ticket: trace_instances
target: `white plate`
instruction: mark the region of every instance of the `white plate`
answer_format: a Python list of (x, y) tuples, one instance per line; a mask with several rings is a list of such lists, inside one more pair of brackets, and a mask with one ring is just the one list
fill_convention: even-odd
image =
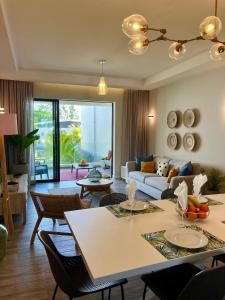
[(200, 232), (191, 229), (185, 228), (178, 228), (176, 229), (169, 230), (164, 233), (164, 235), (165, 239), (171, 243), (177, 246), (190, 249), (196, 249), (205, 247), (208, 243), (208, 239), (205, 235)]
[(129, 200), (125, 200), (127, 201), (124, 201), (120, 203), (120, 207), (126, 210), (135, 211), (139, 211), (144, 210), (148, 208), (148, 204), (146, 202), (140, 201), (135, 201), (134, 205), (130, 204), (133, 203)]

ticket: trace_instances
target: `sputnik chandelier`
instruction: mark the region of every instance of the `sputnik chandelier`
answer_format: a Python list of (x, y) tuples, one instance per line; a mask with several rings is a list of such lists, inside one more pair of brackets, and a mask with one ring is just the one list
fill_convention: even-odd
[[(170, 46), (168, 52), (170, 58), (176, 60), (181, 59), (185, 55), (186, 49), (186, 44), (193, 41), (200, 40), (210, 40), (213, 44), (209, 51), (211, 59), (216, 60), (222, 59), (225, 55), (225, 42), (219, 41), (218, 36), (222, 29), (222, 24), (221, 20), (217, 16), (217, 0), (215, 0), (215, 15), (206, 17), (202, 22), (199, 27), (199, 31), (200, 35), (196, 37), (189, 39), (178, 40), (167, 37), (167, 29), (158, 29), (150, 27), (146, 19), (142, 15), (136, 14), (130, 16), (124, 19), (122, 25), (122, 29), (125, 34), (130, 38), (128, 45), (129, 52), (136, 55), (141, 55), (145, 53), (151, 43), (159, 41), (169, 41), (173, 42)], [(150, 40), (146, 35), (148, 31), (160, 32), (157, 38)]]

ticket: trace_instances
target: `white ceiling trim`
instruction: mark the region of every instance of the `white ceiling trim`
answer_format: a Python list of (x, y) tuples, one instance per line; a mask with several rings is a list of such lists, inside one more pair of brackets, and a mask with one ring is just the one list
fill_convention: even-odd
[[(93, 75), (88, 75), (71, 73), (59, 72), (50, 72), (35, 70), (25, 70), (21, 69), (21, 70), (13, 72), (4, 71), (0, 71), (0, 78), (12, 80), (20, 80), (25, 81), (42, 82), (55, 83), (68, 84), (92, 86), (97, 86), (99, 80), (99, 76)], [(109, 87), (120, 88), (128, 88), (143, 89), (143, 81), (134, 79), (114, 77), (110, 77), (106, 76), (106, 82)]]
[(16, 71), (20, 70), (19, 69), (19, 67), (16, 55), (16, 51), (14, 45), (12, 36), (9, 22), (6, 10), (6, 6), (5, 5), (4, 0), (0, 0), (0, 5), (4, 22), (7, 35), (11, 52), (15, 68)]
[(143, 83), (143, 86), (147, 89), (154, 89), (167, 84), (174, 82), (179, 79), (186, 78), (187, 76), (191, 76), (205, 71), (207, 68), (207, 70), (214, 69), (219, 67), (223, 67), (225, 65), (225, 61), (224, 60), (218, 61), (212, 61), (209, 56), (209, 52), (208, 51), (197, 55), (168, 69), (158, 73), (145, 79)]

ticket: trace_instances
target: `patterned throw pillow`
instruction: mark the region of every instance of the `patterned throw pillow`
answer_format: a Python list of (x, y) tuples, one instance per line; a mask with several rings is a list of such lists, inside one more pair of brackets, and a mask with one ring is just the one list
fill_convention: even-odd
[(169, 167), (169, 163), (165, 161), (160, 161), (158, 164), (157, 174), (160, 176), (166, 177), (168, 172)]
[(142, 160), (141, 165), (141, 172), (154, 173), (155, 173), (155, 163), (154, 161), (150, 162), (143, 162)]
[(177, 176), (179, 172), (179, 168), (177, 167), (172, 168), (169, 172), (167, 181), (169, 184), (172, 178), (173, 177)]

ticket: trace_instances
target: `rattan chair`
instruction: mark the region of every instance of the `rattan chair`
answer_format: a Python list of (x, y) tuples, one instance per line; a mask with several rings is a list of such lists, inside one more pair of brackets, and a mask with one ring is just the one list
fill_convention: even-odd
[(121, 295), (124, 300), (124, 295), (123, 284), (127, 283), (126, 279), (103, 283), (96, 285), (93, 284), (86, 269), (86, 268), (81, 256), (64, 256), (59, 253), (49, 235), (56, 234), (53, 232), (39, 231), (38, 236), (41, 242), (44, 246), (47, 254), (51, 270), (53, 275), (56, 282), (56, 286), (53, 295), (52, 300), (54, 300), (58, 287), (65, 293), (68, 295), (69, 299), (71, 299), (99, 292), (102, 294), (102, 299), (104, 299), (104, 291), (109, 289), (108, 299), (110, 299), (111, 291), (112, 288), (119, 286), (121, 287)]
[(86, 208), (90, 208), (91, 204), (91, 200), (81, 200), (78, 194), (72, 195), (53, 195), (30, 192), (32, 199), (38, 215), (38, 219), (37, 220), (32, 234), (30, 243), (33, 244), (36, 235), (40, 224), (43, 218), (51, 218), (55, 223), (55, 219), (64, 219), (64, 212), (74, 210), (82, 209)]
[(110, 193), (112, 194), (108, 194), (102, 197), (102, 199), (100, 201), (99, 205), (100, 207), (105, 206), (111, 205), (118, 204), (128, 199), (127, 195), (122, 193)]
[(222, 300), (225, 294), (225, 265), (221, 267), (213, 268), (202, 271), (194, 265), (185, 263), (187, 264), (177, 265), (169, 268), (154, 272), (150, 274), (141, 276), (143, 281), (144, 281), (145, 285), (143, 296), (143, 300), (144, 300), (147, 288), (148, 286), (160, 299), (167, 300)]

